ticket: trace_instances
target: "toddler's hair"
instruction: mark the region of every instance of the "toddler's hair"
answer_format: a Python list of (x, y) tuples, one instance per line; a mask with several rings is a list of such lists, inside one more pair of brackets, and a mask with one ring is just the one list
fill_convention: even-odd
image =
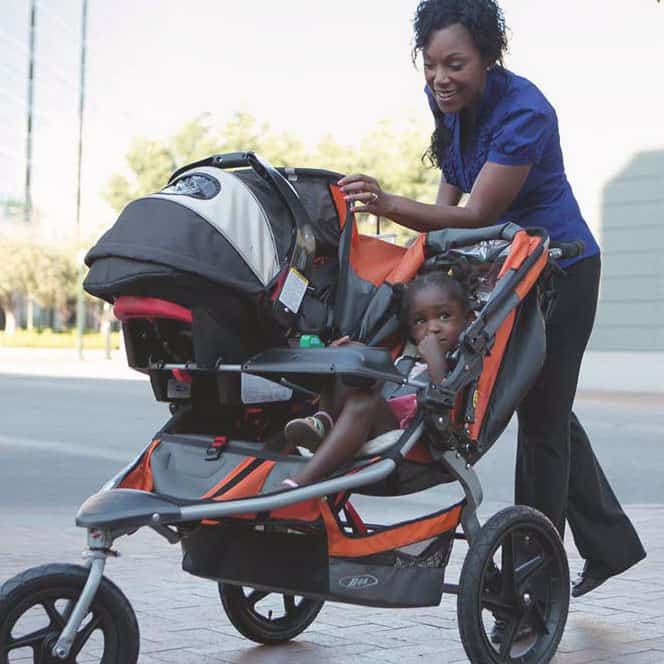
[(439, 288), (443, 291), (453, 300), (459, 303), (463, 310), (464, 314), (468, 312), (470, 308), (470, 304), (468, 295), (462, 283), (445, 272), (440, 270), (433, 270), (421, 274), (412, 281), (406, 285), (402, 296), (399, 316), (402, 327), (408, 333), (408, 322), (413, 296), (417, 291), (434, 286)]

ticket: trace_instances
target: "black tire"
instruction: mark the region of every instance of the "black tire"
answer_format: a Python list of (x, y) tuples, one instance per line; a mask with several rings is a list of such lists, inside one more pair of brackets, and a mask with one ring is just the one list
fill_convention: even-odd
[(0, 589), (0, 664), (8, 664), (11, 653), (13, 662), (16, 656), (31, 654), (35, 664), (75, 664), (82, 659), (86, 662), (95, 661), (101, 664), (136, 664), (139, 650), (139, 630), (134, 612), (125, 596), (111, 581), (104, 577), (76, 637), (69, 657), (65, 660), (56, 659), (50, 652), (65, 624), (74, 602), (78, 599), (88, 576), (88, 570), (82, 566), (67, 564), (50, 564), (29, 569), (6, 582)]
[[(523, 506), (514, 506), (502, 510), (487, 521), (474, 540), (465, 559), (460, 578), (457, 602), (459, 628), (462, 642), (471, 664), (494, 664), (512, 662), (523, 664), (545, 664), (554, 656), (563, 633), (568, 615), (570, 590), (569, 569), (563, 544), (556, 529), (546, 517), (536, 510)], [(503, 634), (492, 642), (491, 634), (496, 618), (503, 622)]]
[[(325, 602), (289, 594), (261, 591), (244, 586), (238, 586), (219, 583), (219, 590), (222, 604), (229, 619), (236, 629), (244, 636), (253, 641), (264, 644), (279, 644), (290, 640), (301, 633), (313, 622)], [(275, 616), (275, 609), (279, 611)]]

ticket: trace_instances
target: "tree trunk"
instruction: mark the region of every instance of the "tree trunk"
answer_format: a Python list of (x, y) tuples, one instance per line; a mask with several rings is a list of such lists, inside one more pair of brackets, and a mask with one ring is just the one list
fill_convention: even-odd
[(16, 317), (14, 311), (9, 308), (5, 308), (5, 334), (9, 336), (13, 335), (16, 330)]
[(27, 296), (26, 307), (26, 326), (27, 330), (34, 330), (34, 301), (31, 296)]

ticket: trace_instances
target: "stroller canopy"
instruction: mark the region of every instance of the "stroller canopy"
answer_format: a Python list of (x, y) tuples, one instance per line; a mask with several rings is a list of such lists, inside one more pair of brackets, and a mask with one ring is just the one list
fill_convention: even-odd
[[(91, 293), (111, 302), (118, 294), (154, 294), (155, 281), (181, 278), (183, 272), (217, 287), (228, 287), (241, 294), (254, 295), (269, 290), (289, 262), (296, 242), (298, 228), (306, 224), (312, 229), (318, 253), (335, 253), (340, 233), (340, 216), (329, 188), (341, 176), (327, 171), (284, 169), (280, 173), (250, 153), (233, 155), (218, 155), (185, 167), (173, 175), (166, 187), (156, 193), (129, 203), (113, 226), (87, 254), (86, 263), (91, 268), (84, 287)], [(251, 169), (225, 170), (240, 165), (252, 165)]]

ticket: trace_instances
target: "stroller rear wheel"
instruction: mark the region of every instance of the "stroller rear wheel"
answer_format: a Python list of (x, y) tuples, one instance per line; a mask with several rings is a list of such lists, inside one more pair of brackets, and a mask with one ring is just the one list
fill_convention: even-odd
[(325, 602), (289, 594), (263, 591), (248, 587), (219, 583), (219, 590), (222, 604), (229, 619), (236, 629), (246, 638), (262, 644), (276, 644), (286, 642), (303, 632), (314, 620)]
[(553, 657), (563, 633), (568, 613), (570, 589), (569, 570), (565, 551), (558, 533), (549, 520), (540, 512), (524, 506), (512, 506), (501, 511), (488, 520), (474, 540), (465, 559), (460, 578), (458, 598), (458, 617), (461, 639), (469, 660), (474, 664), (518, 662), (522, 664), (545, 664)]
[(103, 578), (86, 616), (75, 637), (71, 651), (66, 660), (57, 659), (51, 652), (87, 580), (88, 570), (82, 566), (67, 564), (51, 564), (30, 569), (7, 581), (0, 589), (0, 664), (8, 664), (24, 658), (37, 664), (75, 664), (83, 661), (104, 664), (135, 664), (138, 658), (139, 644), (139, 631), (134, 612), (125, 596), (110, 580)]

